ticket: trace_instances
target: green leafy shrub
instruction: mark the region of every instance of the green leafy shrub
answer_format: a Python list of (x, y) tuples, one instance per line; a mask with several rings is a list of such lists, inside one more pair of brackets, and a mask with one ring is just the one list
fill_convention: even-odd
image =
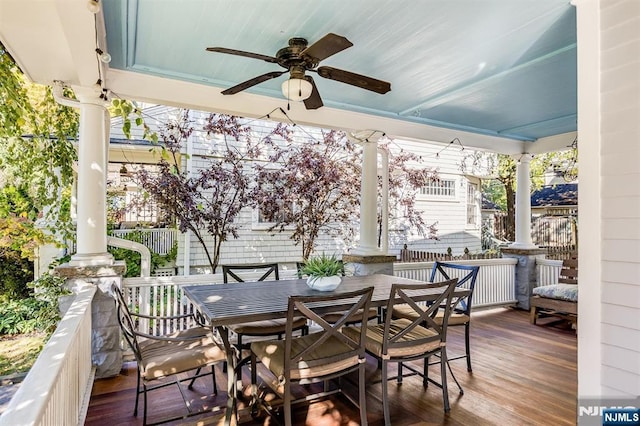
[(59, 320), (59, 316), (56, 304), (53, 308), (50, 303), (44, 300), (40, 300), (33, 298), (27, 298), (18, 300), (6, 300), (0, 304), (0, 335), (6, 334), (10, 335), (15, 334), (26, 334), (38, 331), (49, 333), (53, 332)]

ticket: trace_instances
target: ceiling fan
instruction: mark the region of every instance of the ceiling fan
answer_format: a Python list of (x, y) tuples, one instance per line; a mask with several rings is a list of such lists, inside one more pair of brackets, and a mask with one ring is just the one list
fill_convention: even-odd
[(286, 69), (282, 71), (274, 71), (263, 74), (238, 84), (221, 92), (225, 95), (232, 95), (289, 72), (290, 78), (282, 84), (282, 92), (287, 99), (304, 102), (306, 109), (317, 109), (323, 106), (322, 100), (312, 77), (304, 73), (308, 71), (317, 73), (321, 77), (345, 83), (381, 94), (385, 94), (391, 90), (390, 83), (370, 77), (327, 66), (318, 66), (321, 61), (354, 45), (349, 40), (342, 36), (330, 33), (308, 47), (307, 39), (297, 37), (289, 39), (288, 46), (278, 50), (275, 57), (249, 52), (219, 47), (207, 47), (206, 51), (223, 53), (263, 60), (270, 63), (275, 63)]

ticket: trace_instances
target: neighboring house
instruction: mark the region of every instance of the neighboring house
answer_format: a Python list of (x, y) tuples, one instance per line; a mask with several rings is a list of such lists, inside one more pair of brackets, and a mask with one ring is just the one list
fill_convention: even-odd
[[(462, 157), (462, 147), (394, 140), (391, 149), (414, 152), (422, 158), (422, 163), (414, 167), (429, 167), (437, 170), (441, 180), (423, 186), (416, 196), (416, 209), (422, 211), (427, 224), (436, 223), (438, 240), (424, 238), (414, 230), (401, 223), (389, 223), (389, 254), (398, 254), (405, 243), (411, 249), (445, 253), (449, 247), (454, 254), (462, 254), (466, 248), (472, 252), (481, 250), (480, 178), (461, 174), (459, 165)], [(240, 226), (238, 239), (231, 239), (223, 243), (220, 264), (275, 262), (294, 264), (301, 259), (301, 247), (295, 245), (286, 231), (281, 233), (267, 231), (271, 224), (263, 221), (257, 209), (248, 208), (243, 210), (237, 220)], [(122, 133), (120, 119), (113, 119), (109, 155), (108, 198), (114, 210), (127, 204), (136, 196), (139, 190), (128, 176), (139, 167), (152, 167), (159, 159), (151, 144), (141, 139), (141, 129), (132, 129), (132, 140), (127, 140)], [(184, 170), (194, 171), (207, 165), (207, 158), (215, 155), (215, 141), (202, 132), (194, 131), (183, 148), (184, 156), (180, 159)], [(185, 264), (191, 274), (208, 272), (208, 263), (199, 243), (187, 233), (178, 236), (178, 254), (176, 263), (180, 274), (185, 273)], [(165, 221), (161, 212), (132, 210), (121, 214), (117, 219), (122, 227), (136, 226), (136, 222), (143, 222), (147, 225)], [(152, 127), (160, 128), (166, 120), (176, 117), (177, 109), (157, 106), (144, 110), (145, 121)], [(336, 253), (341, 254), (349, 249), (351, 242), (323, 235), (317, 241), (316, 252)], [(248, 120), (256, 137), (266, 134), (276, 123), (262, 120)], [(319, 129), (304, 128), (301, 141), (314, 135), (320, 140)], [(202, 121), (206, 113), (192, 112), (196, 123)]]
[(565, 247), (567, 251), (577, 249), (578, 237), (577, 221), (578, 215), (578, 183), (559, 183), (545, 186), (533, 193), (531, 197), (532, 219), (532, 237), (535, 244), (542, 247)]
[(558, 184), (547, 185), (535, 191), (531, 197), (531, 205), (533, 218), (545, 215), (554, 216), (577, 216), (578, 200), (578, 183), (564, 183)]

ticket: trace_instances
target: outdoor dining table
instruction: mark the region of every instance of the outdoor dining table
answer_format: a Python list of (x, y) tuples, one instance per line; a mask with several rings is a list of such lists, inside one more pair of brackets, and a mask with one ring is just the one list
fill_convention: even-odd
[[(236, 369), (238, 358), (235, 354), (235, 349), (230, 343), (229, 338), (228, 325), (271, 319), (286, 318), (287, 314), (289, 296), (307, 296), (323, 294), (306, 286), (306, 279), (285, 280), (187, 286), (183, 287), (184, 293), (197, 309), (203, 320), (218, 331), (227, 352), (228, 372), (228, 397), (225, 421), (225, 425), (230, 425), (232, 416), (236, 407)], [(334, 290), (325, 294), (336, 294), (345, 293), (369, 287), (374, 287), (371, 306), (380, 308), (387, 305), (392, 284), (424, 284), (424, 282), (390, 275), (375, 274), (364, 276), (347, 276), (342, 278), (342, 283)], [(442, 289), (425, 289), (425, 296), (441, 291)], [(320, 303), (317, 308), (320, 312), (324, 309)], [(337, 306), (331, 305), (330, 310), (336, 310)]]

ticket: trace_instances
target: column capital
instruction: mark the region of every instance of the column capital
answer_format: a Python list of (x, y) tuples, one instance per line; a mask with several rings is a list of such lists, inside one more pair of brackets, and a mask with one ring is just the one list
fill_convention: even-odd
[(352, 142), (360, 144), (370, 143), (377, 144), (378, 140), (384, 135), (383, 131), (366, 129), (367, 130), (354, 130), (347, 132), (347, 136)]
[(102, 91), (97, 89), (93, 87), (81, 86), (71, 86), (76, 96), (80, 103), (94, 105), (102, 107), (106, 109), (111, 102), (101, 97)]
[(516, 161), (520, 163), (529, 163), (534, 157), (534, 155), (529, 153), (521, 153), (519, 154), (512, 154), (511, 157)]

